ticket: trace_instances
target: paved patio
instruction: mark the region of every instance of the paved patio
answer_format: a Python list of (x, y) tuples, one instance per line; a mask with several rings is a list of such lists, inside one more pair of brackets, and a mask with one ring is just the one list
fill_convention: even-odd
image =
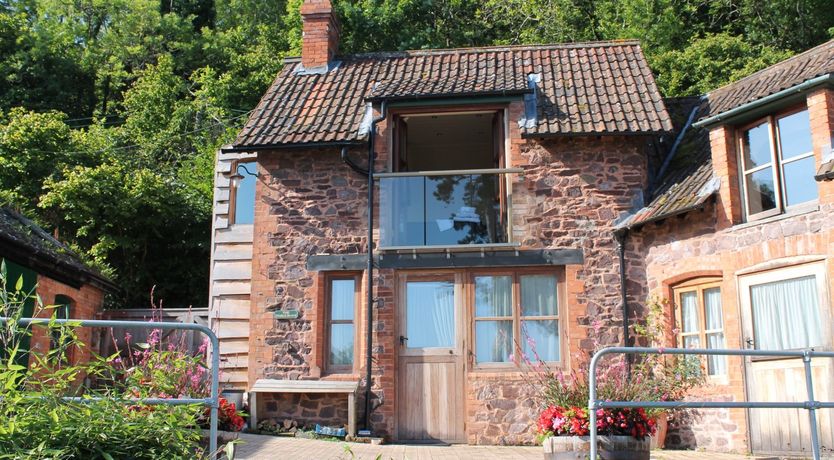
[[(403, 445), (375, 445), (294, 438), (241, 434), (242, 442), (236, 446), (236, 459), (255, 460), (303, 460), (307, 459), (322, 460), (374, 460), (378, 458), (383, 460), (541, 460), (543, 456), (542, 447), (514, 447), (457, 445), (449, 446)], [(685, 451), (657, 451), (652, 454), (652, 459), (663, 460), (693, 460), (707, 457), (711, 460), (743, 460), (753, 458), (741, 455), (721, 454)]]

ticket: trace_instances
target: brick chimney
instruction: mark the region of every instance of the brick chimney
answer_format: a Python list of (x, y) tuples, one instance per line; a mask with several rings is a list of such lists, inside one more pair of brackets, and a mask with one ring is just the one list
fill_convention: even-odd
[(301, 59), (303, 67), (308, 70), (320, 68), (326, 69), (337, 53), (339, 37), (339, 25), (331, 4), (330, 0), (304, 0), (300, 10), (303, 20), (302, 53)]

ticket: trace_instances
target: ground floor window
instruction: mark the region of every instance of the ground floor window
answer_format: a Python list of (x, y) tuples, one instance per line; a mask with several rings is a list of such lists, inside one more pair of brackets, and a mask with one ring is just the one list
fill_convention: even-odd
[(476, 365), (491, 365), (513, 362), (513, 354), (521, 353), (532, 361), (558, 362), (561, 358), (560, 343), (560, 324), (558, 292), (559, 278), (556, 273), (535, 273), (511, 271), (500, 273), (478, 274), (473, 275), (474, 349)]
[[(723, 318), (723, 309), (721, 295), (720, 278), (704, 278), (690, 281), (675, 288), (676, 313), (679, 333), (679, 344), (685, 348), (696, 348), (719, 349), (726, 348)], [(726, 356), (707, 356), (707, 371), (710, 376), (727, 375), (727, 361)]]
[(358, 286), (359, 286), (358, 276), (354, 275), (332, 276), (327, 278), (327, 298), (326, 321), (327, 338), (326, 342), (327, 356), (327, 370), (333, 372), (347, 372), (353, 370), (355, 346), (355, 320), (359, 294)]

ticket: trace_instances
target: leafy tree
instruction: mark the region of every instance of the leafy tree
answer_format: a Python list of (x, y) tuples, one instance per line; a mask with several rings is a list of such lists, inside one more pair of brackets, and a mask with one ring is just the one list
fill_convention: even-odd
[(671, 50), (653, 57), (652, 62), (658, 84), (665, 94), (680, 95), (696, 95), (704, 93), (730, 82), (737, 80), (752, 73), (789, 57), (791, 53), (762, 45), (752, 45), (739, 36), (733, 36), (726, 34), (716, 34), (693, 40), (692, 44), (681, 50)]
[(83, 251), (118, 282), (124, 291), (123, 306), (144, 307), (151, 286), (157, 285), (159, 298), (165, 299), (166, 304), (181, 305), (204, 299), (206, 286), (210, 220), (210, 207), (202, 196), (182, 183), (177, 177), (146, 168), (134, 169), (118, 163), (108, 161), (98, 166), (69, 168), (65, 172), (63, 181), (48, 180), (40, 206), (56, 219), (55, 224)]
[[(230, 141), (281, 68), (284, 56), (301, 53), (300, 0), (0, 0), (0, 201), (18, 206), (46, 227), (53, 227), (87, 259), (107, 269), (125, 288), (124, 305), (146, 306), (149, 288), (156, 283), (169, 306), (203, 305), (206, 299), (213, 165), (216, 148)], [(823, 0), (343, 0), (333, 2), (342, 23), (340, 51), (344, 53), (413, 49), (640, 38), (663, 94), (670, 96), (704, 93), (834, 36), (834, 10)]]
[(91, 164), (95, 162), (94, 155), (77, 152), (81, 144), (81, 136), (66, 124), (66, 116), (58, 112), (35, 113), (19, 108), (13, 108), (0, 125), (0, 202), (17, 207), (30, 214), (34, 212), (45, 181), (50, 178), (54, 179), (59, 178), (63, 167), (75, 165)]

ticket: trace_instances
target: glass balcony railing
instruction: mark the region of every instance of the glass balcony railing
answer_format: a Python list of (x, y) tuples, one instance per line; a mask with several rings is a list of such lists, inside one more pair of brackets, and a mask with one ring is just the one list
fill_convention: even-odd
[(505, 174), (521, 172), (521, 169), (490, 169), (482, 170), (443, 171), (377, 174), (380, 186), (380, 249), (413, 248), (431, 246), (488, 245), (508, 243), (508, 219)]

